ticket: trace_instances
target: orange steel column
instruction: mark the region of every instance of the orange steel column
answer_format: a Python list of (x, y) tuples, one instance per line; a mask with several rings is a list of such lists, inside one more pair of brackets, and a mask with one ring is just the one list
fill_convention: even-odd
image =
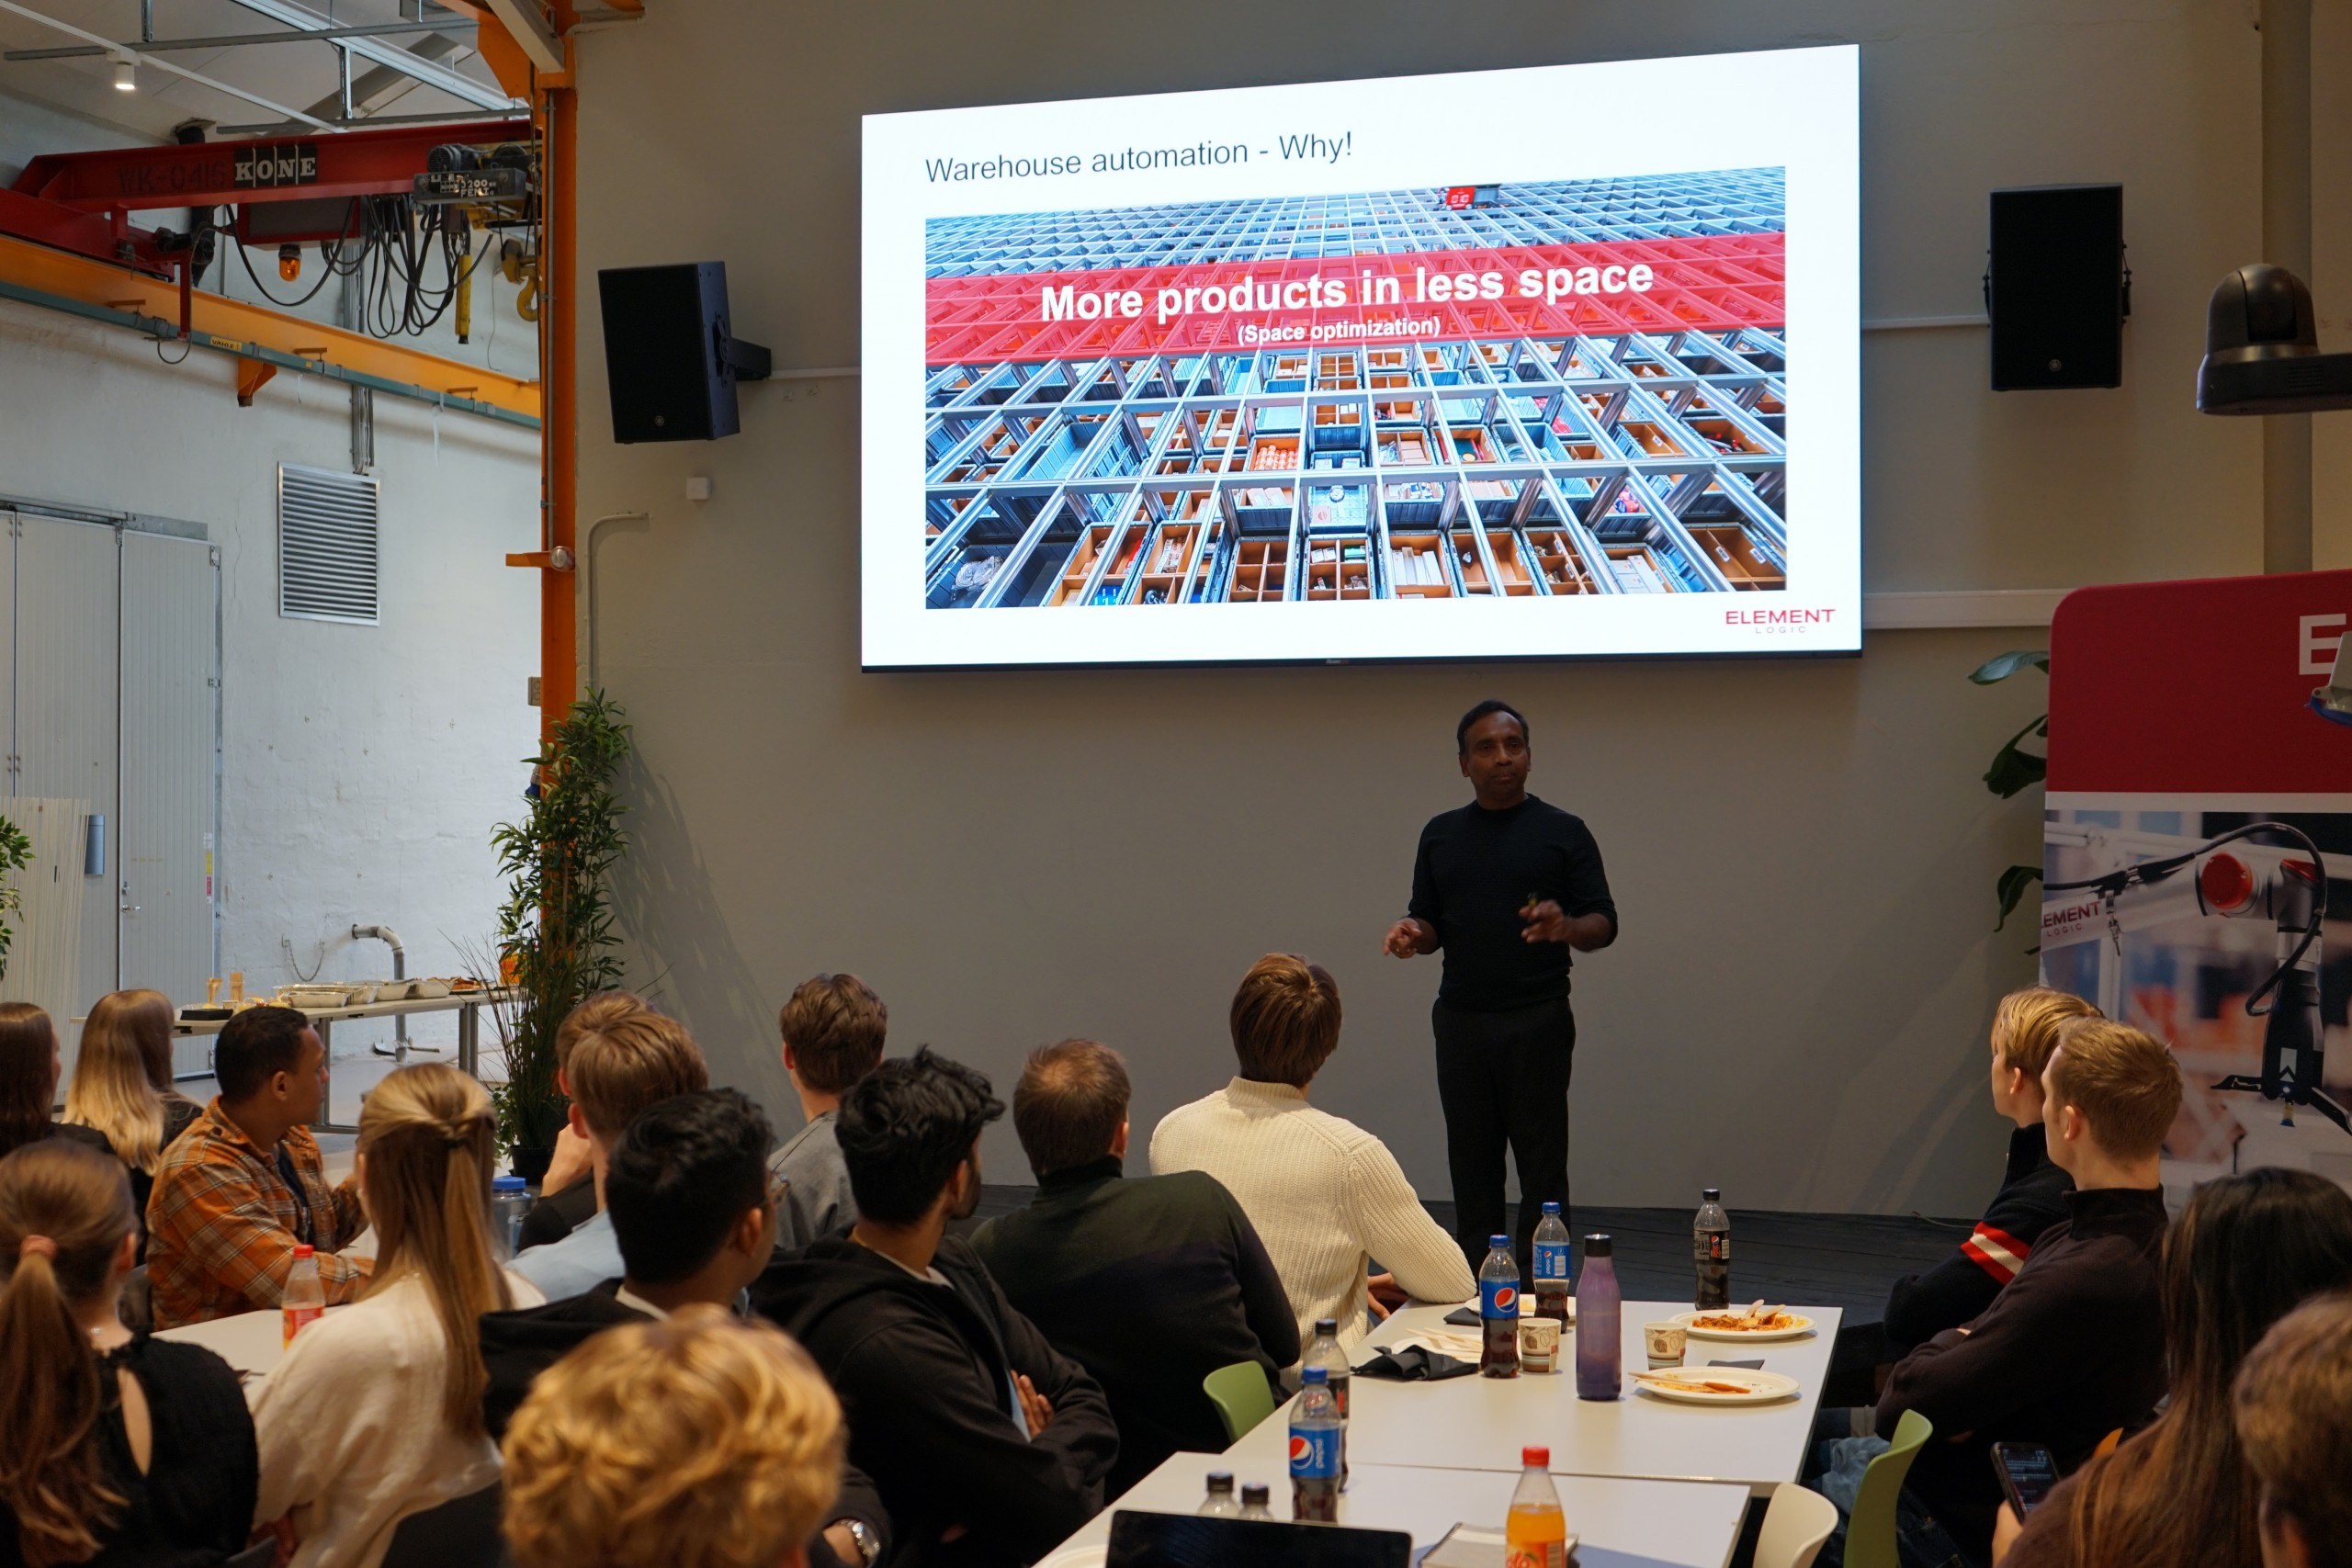
[[(577, 309), (576, 196), (578, 186), (577, 90), (569, 86), (548, 90), (544, 102), (548, 130), (547, 209), (540, 268), (547, 354), (548, 413), (544, 430), (547, 522), (545, 548), (564, 551), (567, 561), (576, 558), (578, 427), (576, 355)], [(544, 744), (577, 696), (577, 579), (574, 571), (548, 567), (541, 574), (542, 651), (541, 728)], [(558, 24), (568, 27), (570, 16), (562, 15)]]

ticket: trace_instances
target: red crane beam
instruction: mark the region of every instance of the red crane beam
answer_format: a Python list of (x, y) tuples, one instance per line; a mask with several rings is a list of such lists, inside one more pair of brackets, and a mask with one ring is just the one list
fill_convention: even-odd
[(534, 127), (526, 118), (427, 126), (402, 126), (290, 140), (259, 139), (40, 155), (29, 161), (13, 186), (16, 192), (88, 213), (409, 193), (432, 148), (451, 143), (484, 144), (531, 140)]

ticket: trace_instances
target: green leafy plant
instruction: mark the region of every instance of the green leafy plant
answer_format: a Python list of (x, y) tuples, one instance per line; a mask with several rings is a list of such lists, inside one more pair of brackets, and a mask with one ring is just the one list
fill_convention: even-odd
[[(2030, 736), (2047, 741), (2048, 716), (2046, 712), (2023, 727), (2000, 748), (1983, 777), (1988, 791), (2006, 800), (2045, 780), (2047, 772), (2046, 754), (2021, 750), (2020, 743)], [(2011, 650), (1987, 660), (1970, 674), (1969, 679), (1979, 686), (2000, 683), (2030, 668), (2039, 669), (2046, 678), (2051, 668), (2047, 650)], [(2030, 886), (2041, 880), (2041, 867), (2034, 864), (2013, 864), (2002, 872), (1996, 885), (1999, 909), (1996, 930), (2001, 930)]]
[[(33, 858), (33, 847), (28, 835), (11, 820), (0, 817), (0, 874), (12, 873), (29, 865)], [(10, 881), (0, 885), (0, 976), (5, 976), (14, 930), (9, 919), (23, 906), (22, 889)]]
[(497, 947), (500, 963), (516, 994), (508, 1005), (492, 1010), (504, 1043), (507, 1080), (495, 1090), (501, 1142), (514, 1148), (550, 1148), (564, 1117), (564, 1100), (555, 1080), (554, 1039), (560, 1022), (582, 999), (618, 983), (623, 966), (616, 952), (608, 876), (628, 848), (619, 822), (626, 810), (612, 784), (631, 747), (622, 710), (599, 691), (591, 691), (555, 728), (551, 742), (531, 760), (537, 789), (523, 821), (499, 825), (491, 835), (509, 892), (500, 913)]

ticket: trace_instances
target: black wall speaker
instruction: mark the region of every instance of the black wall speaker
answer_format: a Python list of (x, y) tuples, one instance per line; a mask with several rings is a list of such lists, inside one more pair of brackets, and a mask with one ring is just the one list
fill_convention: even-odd
[(2129, 312), (2129, 278), (2122, 235), (2122, 187), (2119, 185), (2076, 185), (1994, 190), (1990, 197), (1990, 260), (1984, 286), (1991, 325), (1991, 387), (1995, 390), (2119, 387), (2121, 383), (2121, 326)]
[(598, 275), (614, 432), (616, 444), (714, 439), (740, 430), (737, 382), (768, 376), (768, 351), (730, 336), (725, 265), (720, 261), (603, 270)]

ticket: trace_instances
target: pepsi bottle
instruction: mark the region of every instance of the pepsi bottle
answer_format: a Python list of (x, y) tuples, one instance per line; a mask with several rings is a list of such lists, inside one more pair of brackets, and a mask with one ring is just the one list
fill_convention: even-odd
[(1308, 1365), (1302, 1370), (1302, 1389), (1290, 1416), (1290, 1470), (1293, 1484), (1294, 1518), (1298, 1521), (1337, 1523), (1341, 1479), (1341, 1424), (1324, 1367)]
[(1352, 1367), (1337, 1342), (1337, 1319), (1326, 1318), (1317, 1320), (1315, 1337), (1303, 1353), (1302, 1365), (1323, 1368), (1341, 1427), (1341, 1477), (1343, 1490), (1348, 1477), (1345, 1438), (1349, 1418)]
[(1569, 1234), (1562, 1220), (1560, 1203), (1546, 1201), (1542, 1207), (1542, 1220), (1532, 1235), (1532, 1285), (1535, 1315), (1559, 1321), (1565, 1331), (1569, 1321), (1571, 1243)]
[(1515, 1378), (1520, 1372), (1518, 1337), (1520, 1279), (1508, 1235), (1490, 1236), (1490, 1251), (1479, 1272), (1480, 1308), (1483, 1339), (1480, 1365), (1481, 1375), (1498, 1378)]

